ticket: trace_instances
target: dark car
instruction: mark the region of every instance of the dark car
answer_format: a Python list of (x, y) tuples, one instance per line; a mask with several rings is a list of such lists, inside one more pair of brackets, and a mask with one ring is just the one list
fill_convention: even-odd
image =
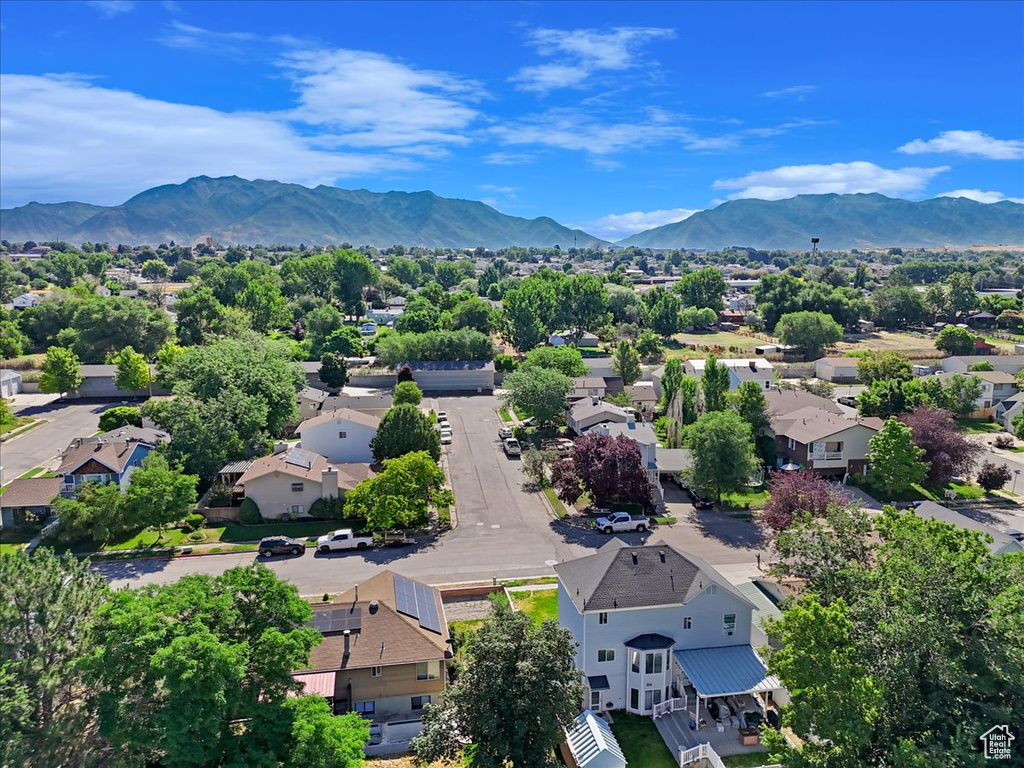
[(283, 554), (300, 555), (304, 553), (306, 548), (306, 543), (305, 539), (293, 538), (282, 536), (266, 537), (260, 541), (258, 547), (258, 552), (260, 556), (267, 557), (278, 554)]
[(687, 493), (696, 509), (710, 509), (714, 507), (714, 502), (706, 498), (694, 489), (686, 485), (682, 485), (683, 490)]

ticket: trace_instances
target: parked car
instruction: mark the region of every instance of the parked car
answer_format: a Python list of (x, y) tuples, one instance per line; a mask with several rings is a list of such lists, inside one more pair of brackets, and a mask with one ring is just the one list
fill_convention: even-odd
[(373, 538), (369, 536), (355, 536), (351, 529), (339, 529), (318, 538), (317, 543), (318, 552), (327, 552), (351, 549), (365, 549), (373, 544)]
[(681, 479), (677, 477), (677, 481), (683, 491), (687, 494), (696, 509), (708, 509), (713, 508), (714, 502), (704, 496), (698, 491), (688, 485)]
[(513, 432), (511, 428), (507, 427), (500, 427), (498, 431), (498, 435), (499, 439), (503, 441), (513, 437)]
[(452, 436), (451, 432), (442, 432), (440, 436), (440, 445), (447, 445), (452, 443)]
[(503, 450), (507, 456), (519, 456), (522, 452), (522, 448), (519, 442), (514, 438), (509, 438), (503, 441)]
[(609, 508), (597, 507), (589, 507), (585, 510), (584, 514), (591, 517), (604, 517), (613, 514)]
[(858, 403), (857, 397), (849, 396), (842, 396), (837, 399), (837, 402), (842, 405), (855, 408), (857, 407)]
[(439, 411), (436, 413), (437, 421), (439, 422), (448, 420), (448, 415), (446, 411)]
[(292, 538), (284, 536), (274, 536), (261, 539), (258, 546), (258, 554), (263, 557), (269, 557), (273, 555), (283, 554), (300, 555), (304, 553), (306, 548), (306, 539)]
[(378, 745), (382, 743), (382, 727), (380, 723), (375, 722), (371, 722), (369, 726), (369, 738), (367, 742), (367, 746)]
[(605, 517), (599, 518), (595, 521), (595, 524), (603, 533), (610, 534), (614, 532), (637, 531), (638, 532), (647, 530), (650, 526), (650, 522), (646, 516), (636, 516), (623, 512), (617, 512)]

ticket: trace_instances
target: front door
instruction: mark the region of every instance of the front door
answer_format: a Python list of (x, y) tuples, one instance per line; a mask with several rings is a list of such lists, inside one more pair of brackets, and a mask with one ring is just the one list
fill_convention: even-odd
[(661, 703), (662, 699), (662, 691), (660, 689), (645, 691), (644, 704), (644, 710), (643, 714), (650, 714), (653, 712), (654, 706)]

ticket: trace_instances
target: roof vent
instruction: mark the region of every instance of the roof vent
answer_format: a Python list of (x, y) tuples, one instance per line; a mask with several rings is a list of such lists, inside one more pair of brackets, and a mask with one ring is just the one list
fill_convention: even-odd
[(756, 361), (752, 360), (749, 363), (750, 370), (756, 372), (757, 370), (757, 365)]
[(659, 551), (659, 557), (662, 564), (666, 563), (666, 555), (664, 551), (662, 550), (663, 551)]
[(379, 605), (377, 600), (372, 600), (369, 604), (369, 610), (370, 614), (374, 614), (377, 612)]
[(636, 552), (635, 552), (631, 554), (633, 564), (636, 565), (638, 564), (638, 556)]

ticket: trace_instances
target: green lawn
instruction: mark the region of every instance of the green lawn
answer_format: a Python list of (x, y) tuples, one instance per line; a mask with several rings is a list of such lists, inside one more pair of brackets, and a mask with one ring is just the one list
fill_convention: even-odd
[[(724, 357), (739, 356), (752, 352), (757, 346), (768, 343), (761, 339), (749, 335), (722, 331), (718, 332), (700, 332), (675, 334), (666, 345), (666, 359), (685, 357), (698, 357), (710, 349), (721, 349)], [(697, 350), (681, 346), (685, 344), (695, 345)]]
[(26, 472), (19, 477), (22, 478), (31, 478), (39, 475), (44, 472), (44, 468), (40, 467), (36, 467)]
[(4, 435), (24, 427), (33, 423), (36, 419), (25, 416), (15, 416), (0, 424), (0, 435)]
[(749, 487), (741, 492), (723, 494), (721, 500), (721, 507), (724, 509), (759, 509), (764, 507), (768, 499), (769, 495), (768, 490), (762, 487)]
[(0, 542), (0, 556), (11, 554), (27, 546), (23, 543), (8, 543)]
[(651, 718), (617, 711), (613, 716), (614, 720), (611, 727), (629, 765), (644, 768), (678, 768), (678, 764), (669, 750)]
[(766, 752), (755, 752), (751, 753), (721, 757), (722, 761), (727, 768), (758, 768), (763, 765), (770, 763)]
[(219, 541), (229, 542), (256, 541), (262, 538), (275, 535), (283, 535), (296, 538), (307, 538), (319, 536), (340, 528), (351, 528), (357, 531), (361, 528), (363, 520), (318, 520), (314, 521), (284, 522), (249, 526), (241, 525), (233, 525), (225, 527)]
[(961, 418), (956, 420), (957, 424), (969, 434), (982, 434), (1003, 431), (1001, 426), (996, 422), (983, 418)]
[(540, 589), (527, 593), (521, 592), (511, 593), (517, 609), (527, 614), (539, 623), (547, 619), (557, 619), (557, 589)]
[(664, 517), (654, 517), (653, 519), (656, 524), (661, 525), (672, 525), (677, 522), (677, 518), (670, 516)]
[(552, 487), (548, 486), (543, 489), (543, 490), (546, 497), (551, 504), (556, 515), (560, 519), (567, 517), (567, 511), (562, 501), (557, 496), (555, 491)]
[(503, 422), (507, 423), (513, 421), (511, 416), (506, 408), (500, 408), (499, 411), (499, 415)]

